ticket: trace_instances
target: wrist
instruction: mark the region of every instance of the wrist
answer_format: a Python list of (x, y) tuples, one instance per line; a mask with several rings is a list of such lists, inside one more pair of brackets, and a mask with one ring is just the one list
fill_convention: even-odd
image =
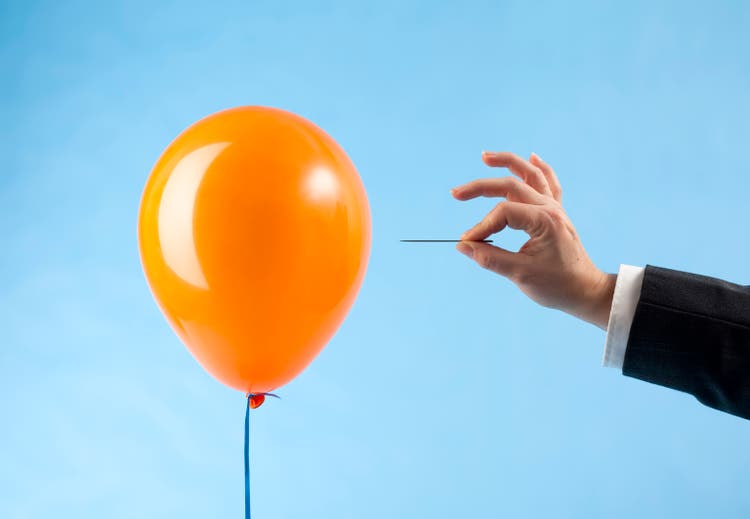
[(592, 278), (586, 285), (583, 291), (579, 305), (570, 313), (583, 320), (593, 324), (604, 330), (607, 329), (615, 287), (617, 276), (616, 274), (608, 274), (597, 269), (595, 274)]

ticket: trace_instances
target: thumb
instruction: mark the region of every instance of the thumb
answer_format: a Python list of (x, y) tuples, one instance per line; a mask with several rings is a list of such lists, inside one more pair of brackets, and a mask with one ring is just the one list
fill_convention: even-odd
[(511, 276), (516, 269), (520, 260), (517, 254), (511, 252), (496, 246), (481, 242), (463, 241), (457, 244), (456, 249), (463, 254), (473, 259), (476, 263), (485, 268), (505, 277)]

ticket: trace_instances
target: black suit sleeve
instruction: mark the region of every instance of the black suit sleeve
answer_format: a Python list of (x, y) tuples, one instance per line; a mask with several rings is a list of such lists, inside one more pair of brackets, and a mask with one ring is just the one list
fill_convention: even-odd
[(646, 266), (640, 298), (636, 308), (625, 355), (623, 369), (625, 375), (693, 394), (703, 404), (750, 420), (750, 287), (733, 284), (718, 279), (650, 266)]

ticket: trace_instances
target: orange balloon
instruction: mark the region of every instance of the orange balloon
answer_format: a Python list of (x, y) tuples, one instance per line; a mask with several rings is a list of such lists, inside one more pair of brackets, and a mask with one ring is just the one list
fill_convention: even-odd
[(222, 383), (247, 393), (269, 392), (293, 379), (312, 361), (337, 330), (354, 301), (364, 277), (369, 256), (371, 233), (369, 205), (359, 174), (341, 147), (324, 131), (306, 119), (281, 109), (254, 106), (233, 108), (208, 116), (189, 127), (168, 146), (157, 162), (147, 182), (140, 205), (139, 242), (142, 265), (153, 294), (167, 320), (198, 362)]

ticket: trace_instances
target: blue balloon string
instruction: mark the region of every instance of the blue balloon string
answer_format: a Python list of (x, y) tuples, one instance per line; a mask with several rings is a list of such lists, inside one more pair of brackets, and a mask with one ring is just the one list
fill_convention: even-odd
[(281, 398), (277, 395), (272, 393), (248, 393), (246, 396), (246, 408), (244, 434), (244, 464), (245, 486), (245, 519), (251, 519), (250, 492), (250, 478), (249, 455), (249, 415), (251, 407), (251, 399), (255, 396), (272, 397), (277, 399)]
[(250, 400), (252, 395), (248, 393), (246, 404), (244, 440), (244, 465), (245, 487), (245, 519), (251, 519), (250, 494), (250, 479), (249, 456), (249, 422)]

